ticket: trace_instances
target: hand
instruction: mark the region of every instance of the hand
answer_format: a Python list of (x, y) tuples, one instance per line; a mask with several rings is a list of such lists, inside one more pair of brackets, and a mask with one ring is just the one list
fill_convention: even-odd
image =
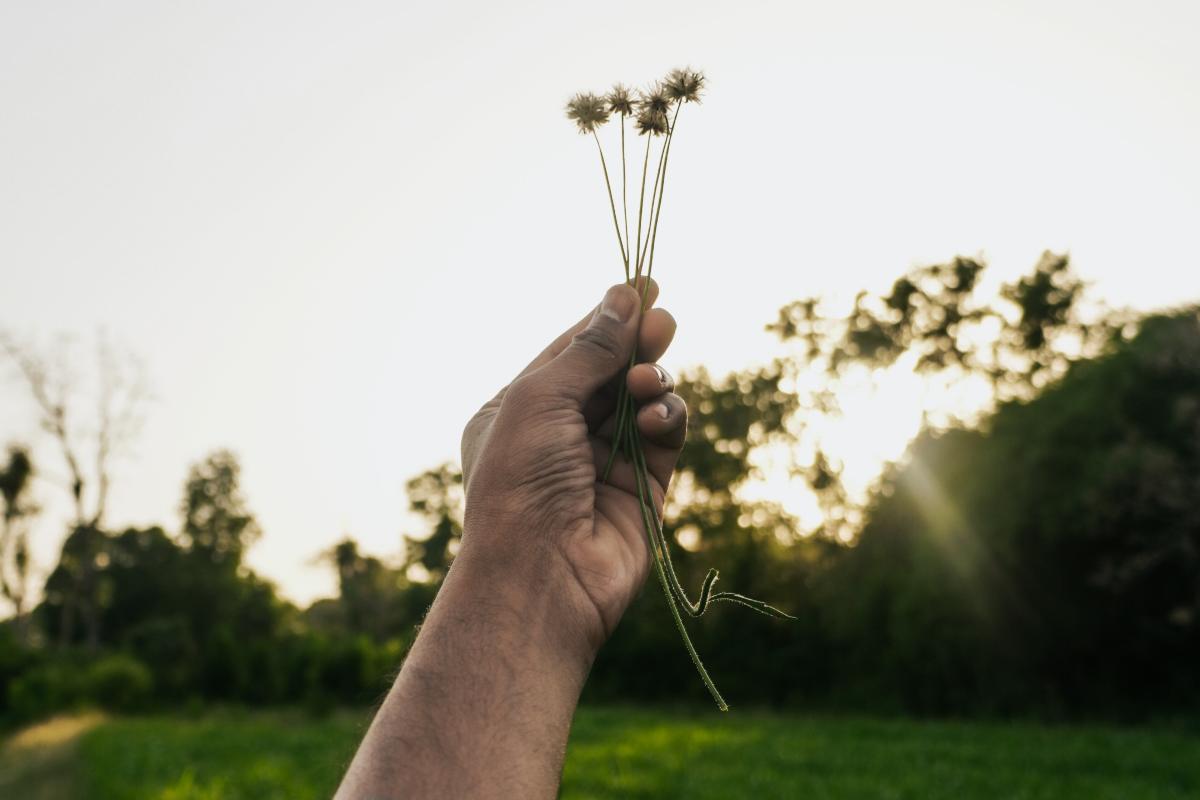
[[(627, 373), (627, 386), (638, 404), (637, 423), (644, 442), (651, 491), (658, 514), (686, 433), (686, 407), (668, 374), (655, 364), (674, 338), (675, 321), (667, 311), (651, 307), (640, 315), (641, 298), (631, 286), (620, 284), (609, 289), (600, 305), (561, 335), (477, 413), (466, 426), (461, 448), (467, 503), (461, 559), (488, 563), (495, 578), (528, 581), (538, 592), (557, 592), (563, 609), (592, 655), (610, 634), (649, 573), (649, 553), (633, 468), (621, 451), (605, 484), (599, 480), (611, 451), (618, 383), (636, 344), (640, 363)], [(646, 288), (648, 307), (657, 299), (658, 287), (652, 280)]]
[[(621, 285), (611, 288), (600, 305), (552, 343), (469, 421), (462, 442), (467, 504), (462, 545), (393, 686), (369, 730), (339, 790), (337, 798), (390, 797), (554, 798), (573, 713), (594, 654), (613, 629), (649, 572), (649, 554), (633, 468), (618, 457), (606, 484), (597, 480), (609, 457), (618, 385), (637, 342), (639, 356), (651, 363), (664, 353), (676, 328), (670, 315), (654, 307), (641, 314), (641, 299), (632, 287)], [(640, 407), (637, 415), (657, 514), (684, 438), (687, 411), (664, 370), (644, 362), (628, 371), (627, 386)], [(648, 304), (656, 298), (657, 286), (646, 285)]]

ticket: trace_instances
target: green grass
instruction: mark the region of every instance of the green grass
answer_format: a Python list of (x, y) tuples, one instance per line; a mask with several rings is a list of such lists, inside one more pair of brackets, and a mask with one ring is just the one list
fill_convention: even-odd
[[(578, 715), (571, 739), (562, 792), (564, 798), (817, 798), (974, 798), (1126, 800), (1200, 797), (1200, 736), (1169, 729), (926, 722), (772, 715), (741, 712), (725, 715), (620, 709), (584, 709)], [(289, 799), (329, 798), (368, 720), (365, 714), (344, 712), (317, 721), (298, 712), (258, 713), (223, 711), (192, 719), (168, 716), (103, 720), (82, 727), (75, 742), (51, 737), (58, 766), (47, 770), (48, 756), (30, 758), (39, 740), (27, 732), (19, 750), (13, 738), (0, 753), (0, 795), (7, 797), (77, 797), (111, 800)], [(58, 789), (44, 791), (51, 775)]]

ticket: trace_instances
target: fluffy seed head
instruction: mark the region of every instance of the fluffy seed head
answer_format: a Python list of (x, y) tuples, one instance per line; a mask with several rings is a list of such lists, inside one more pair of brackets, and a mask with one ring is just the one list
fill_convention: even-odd
[(638, 103), (639, 112), (648, 112), (655, 115), (666, 115), (671, 105), (671, 100), (662, 84), (658, 83), (640, 95)]
[(670, 100), (686, 102), (699, 102), (700, 94), (704, 86), (705, 78), (701, 72), (687, 68), (678, 68), (670, 71), (663, 84), (663, 89), (666, 95)]
[(634, 108), (634, 99), (630, 89), (622, 84), (616, 84), (609, 93), (606, 98), (609, 111), (614, 114), (629, 115), (633, 114)]
[(658, 113), (644, 107), (638, 114), (635, 124), (639, 135), (661, 135), (666, 133), (668, 129), (668, 120), (665, 113)]
[(609, 111), (605, 99), (591, 93), (577, 93), (568, 103), (566, 107), (566, 114), (568, 118), (575, 122), (581, 133), (585, 134), (594, 132), (597, 126), (601, 125), (608, 121)]

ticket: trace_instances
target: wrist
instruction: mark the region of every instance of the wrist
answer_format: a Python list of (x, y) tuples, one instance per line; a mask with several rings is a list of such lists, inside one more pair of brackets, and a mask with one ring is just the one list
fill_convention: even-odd
[(607, 634), (602, 617), (581, 588), (572, 568), (548, 538), (508, 526), (482, 530), (468, 522), (464, 530), (463, 544), (443, 588), (450, 595), (445, 599), (473, 608), (486, 617), (491, 631), (501, 640), (518, 644), (531, 655), (536, 653), (563, 661), (564, 667), (579, 673), (581, 684)]
[[(342, 788), (345, 796), (375, 796), (381, 786), (394, 796), (435, 797), (551, 797), (557, 782), (574, 711), (596, 649), (554, 585), (560, 580), (552, 564), (511, 559), (488, 545), (490, 536), (468, 534), (425, 620), (391, 692), (379, 712)], [(520, 537), (496, 537), (510, 546)]]

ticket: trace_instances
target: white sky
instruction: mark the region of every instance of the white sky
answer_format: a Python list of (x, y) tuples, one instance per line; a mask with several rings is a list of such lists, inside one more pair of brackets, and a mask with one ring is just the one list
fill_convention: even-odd
[[(1077, 268), (1110, 303), (1148, 308), (1200, 298), (1195, 245), (1200, 219), (1200, 5), (1192, 2), (486, 3), (51, 3), (0, 3), (0, 326), (26, 339), (74, 332), (85, 342), (100, 328), (145, 358), (156, 398), (134, 453), (119, 465), (109, 525), (161, 523), (174, 530), (185, 468), (214, 447), (231, 446), (243, 459), (246, 492), (267, 533), (249, 561), (300, 602), (332, 590), (332, 575), (311, 557), (349, 531), (372, 553), (395, 553), (406, 528), (404, 479), (456, 454), (461, 426), (477, 406), (621, 274), (594, 149), (561, 115), (573, 91), (648, 81), (684, 63), (704, 68), (712, 83), (703, 107), (685, 109), (674, 148), (655, 272), (681, 328), (667, 368), (703, 362), (720, 371), (762, 361), (773, 352), (762, 327), (788, 299), (882, 287), (906, 267), (969, 253), (989, 258), (995, 282), (1029, 270), (1043, 249), (1070, 250)], [(62, 473), (8, 367), (0, 384), (0, 440), (37, 440), (45, 473)], [(37, 554), (43, 569), (54, 562), (63, 529), (62, 492), (43, 480)], [(863, 428), (877, 456), (895, 455), (912, 427), (873, 413), (891, 428)]]

